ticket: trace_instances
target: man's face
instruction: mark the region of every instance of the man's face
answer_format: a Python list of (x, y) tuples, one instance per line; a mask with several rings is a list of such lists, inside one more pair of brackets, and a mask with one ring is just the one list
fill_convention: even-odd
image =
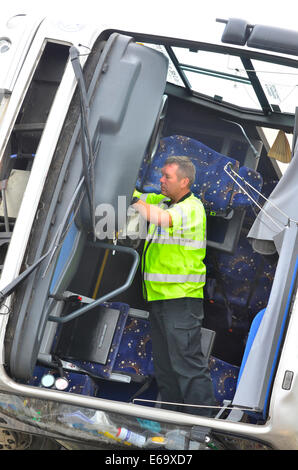
[(161, 188), (161, 193), (171, 199), (175, 200), (185, 188), (187, 186), (188, 178), (182, 178), (177, 175), (178, 165), (176, 163), (170, 164), (164, 166), (161, 171), (163, 176), (160, 178)]

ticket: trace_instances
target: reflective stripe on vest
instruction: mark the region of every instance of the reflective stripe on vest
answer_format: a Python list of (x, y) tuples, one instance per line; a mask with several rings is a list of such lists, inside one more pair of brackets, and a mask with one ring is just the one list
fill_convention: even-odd
[(176, 283), (180, 282), (182, 283), (189, 282), (193, 282), (200, 283), (205, 282), (206, 275), (186, 274), (187, 275), (176, 274), (167, 274), (153, 273), (149, 273), (145, 272), (144, 275), (144, 280), (148, 281), (157, 282), (165, 282), (169, 283), (173, 282)]
[[(177, 245), (187, 247), (191, 249), (205, 249), (206, 247), (206, 240), (200, 241), (187, 238), (182, 238), (162, 237), (164, 238), (158, 237), (155, 233), (155, 235), (152, 239), (152, 243), (157, 244)], [(151, 239), (150, 234), (145, 240), (150, 241)]]

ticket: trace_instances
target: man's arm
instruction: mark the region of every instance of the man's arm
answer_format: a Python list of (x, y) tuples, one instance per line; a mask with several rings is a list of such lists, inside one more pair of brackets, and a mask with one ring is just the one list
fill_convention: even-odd
[(140, 200), (132, 205), (132, 207), (139, 212), (141, 216), (151, 223), (163, 227), (168, 227), (166, 228), (172, 227), (173, 223), (172, 218), (170, 213), (162, 209), (157, 206), (147, 203), (141, 200)]

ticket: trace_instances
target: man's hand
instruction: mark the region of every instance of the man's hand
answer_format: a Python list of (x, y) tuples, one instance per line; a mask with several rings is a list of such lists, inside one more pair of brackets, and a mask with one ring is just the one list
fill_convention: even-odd
[(168, 228), (173, 225), (172, 218), (169, 212), (151, 204), (149, 204), (141, 200), (131, 205), (132, 207), (141, 214), (140, 215), (144, 218), (149, 222), (155, 225)]

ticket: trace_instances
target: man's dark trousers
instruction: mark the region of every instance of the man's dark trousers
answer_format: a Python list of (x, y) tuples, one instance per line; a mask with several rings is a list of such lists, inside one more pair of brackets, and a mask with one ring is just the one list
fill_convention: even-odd
[[(150, 318), (154, 365), (155, 375), (161, 396), (161, 401), (199, 405), (215, 406), (215, 402), (212, 383), (206, 358), (202, 355), (201, 344), (201, 327), (204, 315), (203, 304), (203, 299), (191, 298), (180, 298), (150, 302), (151, 307)], [(205, 416), (214, 416), (214, 409), (194, 407), (162, 405), (163, 408)]]

